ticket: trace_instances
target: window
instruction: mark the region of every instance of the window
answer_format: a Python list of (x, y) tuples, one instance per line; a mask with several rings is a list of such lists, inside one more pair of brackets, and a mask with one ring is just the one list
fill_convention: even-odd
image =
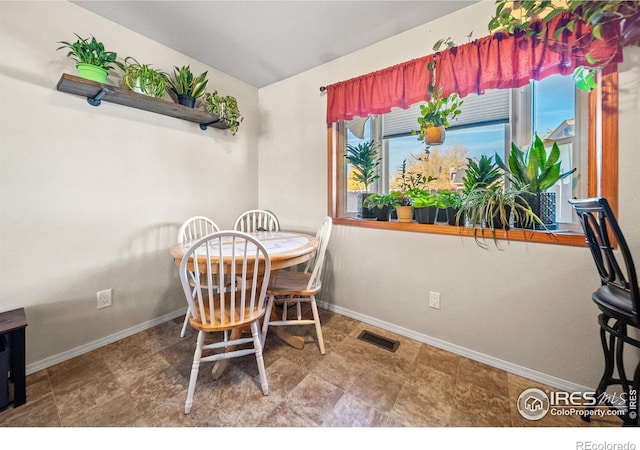
[[(523, 239), (579, 245), (584, 244), (579, 227), (567, 200), (572, 197), (602, 195), (617, 201), (617, 73), (603, 77), (601, 89), (588, 93), (575, 90), (572, 78), (556, 75), (514, 90), (491, 90), (480, 96), (471, 95), (464, 98), (463, 112), (447, 131), (446, 141), (443, 145), (426, 149), (410, 131), (416, 129), (420, 106), (414, 105), (406, 110), (395, 110), (385, 115), (371, 116), (366, 122), (362, 137), (356, 137), (349, 129), (350, 123), (341, 123), (330, 130), (331, 163), (330, 190), (330, 210), (335, 219), (352, 225), (404, 229), (405, 224), (373, 224), (369, 221), (350, 220), (357, 216), (357, 201), (352, 198), (360, 188), (352, 183), (348, 186), (348, 168), (340, 158), (347, 144), (372, 139), (378, 142), (382, 159), (379, 178), (371, 187), (370, 191), (384, 193), (397, 189), (397, 175), (403, 166), (437, 179), (429, 183), (430, 190), (459, 188), (467, 157), (476, 158), (483, 155), (507, 157), (512, 141), (522, 148), (528, 147), (534, 133), (538, 134), (549, 148), (555, 141), (561, 150), (562, 172), (577, 167), (576, 175), (561, 180), (553, 189), (558, 197), (556, 217), (561, 233), (555, 232), (553, 238), (522, 235)], [(413, 231), (452, 233), (437, 226), (421, 225), (408, 227)], [(509, 234), (510, 239), (518, 239), (517, 232), (513, 229)]]

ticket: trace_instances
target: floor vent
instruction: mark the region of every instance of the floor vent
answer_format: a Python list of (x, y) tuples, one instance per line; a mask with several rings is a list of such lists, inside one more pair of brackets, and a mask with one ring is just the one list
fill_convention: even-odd
[(398, 341), (392, 340), (382, 336), (376, 334), (366, 330), (363, 330), (358, 337), (359, 339), (372, 344), (380, 347), (392, 352), (395, 352), (398, 348), (400, 344)]

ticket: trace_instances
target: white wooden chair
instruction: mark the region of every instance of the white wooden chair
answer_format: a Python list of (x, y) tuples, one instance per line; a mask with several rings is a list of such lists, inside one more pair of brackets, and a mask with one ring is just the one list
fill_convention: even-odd
[[(265, 313), (266, 288), (270, 279), (271, 261), (266, 249), (257, 239), (245, 233), (233, 231), (222, 231), (205, 237), (192, 245), (184, 255), (180, 265), (180, 278), (190, 312), (189, 323), (198, 333), (185, 407), (185, 415), (190, 412), (201, 362), (216, 361), (253, 354), (256, 356), (261, 386), (264, 395), (268, 395), (268, 386), (262, 351), (263, 347), (259, 321)], [(205, 345), (205, 334), (219, 332), (223, 334), (223, 341)], [(242, 337), (242, 329), (249, 325), (252, 337)], [(223, 290), (213, 286), (223, 286), (225, 278), (231, 281)], [(245, 344), (253, 344), (248, 349)], [(195, 284), (195, 297), (192, 288)], [(219, 349), (223, 351), (211, 352)], [(235, 348), (242, 345), (240, 349)]]
[(250, 233), (250, 232), (263, 231), (280, 231), (280, 226), (278, 220), (274, 214), (265, 210), (259, 210), (250, 210), (245, 212), (238, 217), (234, 225), (234, 230)]
[[(304, 272), (277, 271), (271, 279), (267, 292), (269, 299), (262, 331), (262, 339), (265, 340), (269, 326), (315, 325), (318, 343), (321, 354), (325, 353), (323, 337), (315, 296), (321, 289), (321, 277), (324, 264), (324, 259), (332, 228), (332, 221), (331, 217), (326, 217), (317, 232), (316, 237), (318, 241), (318, 249), (314, 257), (308, 261)], [(281, 320), (269, 320), (274, 304), (283, 304)], [(310, 303), (313, 319), (305, 319), (302, 314), (301, 303)], [(293, 303), (296, 308), (296, 317), (288, 318), (288, 308)]]
[[(193, 216), (184, 222), (181, 226), (178, 232), (178, 242), (182, 244), (195, 241), (220, 230), (216, 223), (204, 216)], [(184, 338), (189, 319), (189, 310), (187, 310), (180, 336)], [(195, 296), (195, 286), (193, 294)]]

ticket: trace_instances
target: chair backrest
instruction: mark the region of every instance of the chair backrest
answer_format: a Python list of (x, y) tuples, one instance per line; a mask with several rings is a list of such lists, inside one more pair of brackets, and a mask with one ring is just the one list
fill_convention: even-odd
[(220, 231), (220, 228), (209, 218), (202, 216), (195, 216), (190, 218), (182, 224), (178, 232), (178, 242), (181, 243), (194, 241), (213, 233)]
[(321, 278), (324, 265), (324, 260), (326, 251), (330, 237), (332, 228), (332, 218), (327, 216), (322, 222), (316, 234), (316, 238), (318, 241), (318, 248), (313, 258), (308, 261), (305, 272), (312, 270), (312, 274), (308, 283), (307, 290), (319, 290), (321, 286)]
[(280, 231), (280, 226), (275, 214), (265, 210), (249, 210), (240, 215), (237, 219), (234, 225), (234, 230), (245, 232), (268, 231)]
[[(191, 316), (206, 326), (224, 327), (233, 327), (252, 321), (264, 314), (266, 290), (270, 278), (271, 262), (267, 250), (259, 240), (245, 233), (233, 231), (222, 231), (207, 236), (193, 243), (183, 256), (179, 269), (181, 281)], [(230, 281), (224, 285), (225, 278)], [(198, 264), (192, 263), (197, 259)], [(225, 286), (221, 289), (217, 286)]]
[[(640, 300), (637, 276), (631, 253), (614, 214), (605, 198), (589, 198), (585, 199), (570, 199), (569, 203), (573, 206), (580, 220), (587, 244), (590, 249), (603, 285), (607, 284), (625, 292), (630, 296), (634, 311), (639, 312)], [(616, 257), (616, 253), (610, 239), (609, 231), (617, 244), (622, 259), (620, 262)]]

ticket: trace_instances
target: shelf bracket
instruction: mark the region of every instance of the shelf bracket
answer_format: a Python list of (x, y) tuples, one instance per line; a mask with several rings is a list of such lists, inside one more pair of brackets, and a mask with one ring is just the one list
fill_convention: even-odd
[(208, 123), (202, 123), (199, 125), (201, 130), (207, 130), (208, 126), (210, 126), (219, 122), (220, 122), (220, 119), (218, 119)]
[(101, 100), (108, 92), (107, 90), (103, 89), (102, 89), (93, 97), (87, 97), (87, 102), (92, 106), (100, 106), (101, 102)]

